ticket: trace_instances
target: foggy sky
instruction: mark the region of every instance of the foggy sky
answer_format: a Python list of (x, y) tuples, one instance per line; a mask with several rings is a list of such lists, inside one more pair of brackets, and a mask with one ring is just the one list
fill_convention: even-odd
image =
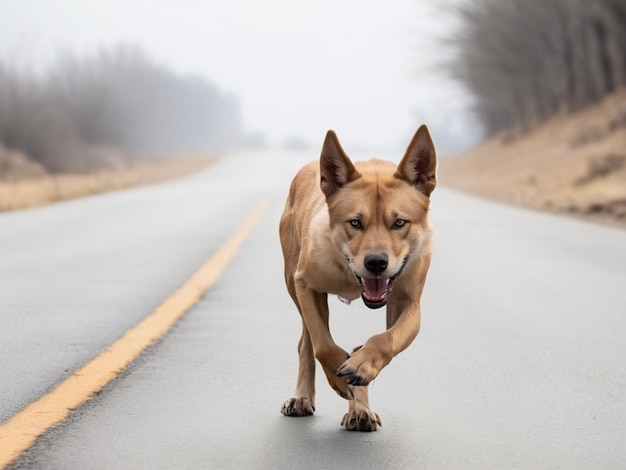
[(279, 145), (292, 136), (303, 139), (315, 149), (320, 147), (327, 128), (335, 129), (347, 152), (374, 151), (382, 154), (402, 151), (421, 122), (429, 125), (439, 149), (445, 152), (463, 146), (476, 135), (476, 127), (469, 112), (470, 98), (445, 76), (439, 65), (443, 54), (450, 53), (438, 41), (454, 27), (454, 19), (441, 0), (395, 0), (391, 2), (346, 0), (340, 1), (293, 2), (285, 0), (172, 1), (158, 0), (27, 0), (0, 0), (0, 55), (3, 59), (34, 67), (50, 63), (61, 48), (81, 54), (121, 43), (138, 45), (155, 60), (181, 74), (199, 75), (239, 98), (246, 131), (264, 133), (271, 144)]

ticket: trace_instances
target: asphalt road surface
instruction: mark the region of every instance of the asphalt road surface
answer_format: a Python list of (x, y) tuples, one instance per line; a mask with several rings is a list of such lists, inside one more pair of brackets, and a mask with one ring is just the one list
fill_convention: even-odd
[[(391, 362), (371, 386), (370, 402), (384, 424), (376, 433), (347, 432), (339, 426), (348, 404), (331, 391), (318, 367), (317, 414), (310, 418), (285, 418), (279, 411), (295, 386), (300, 319), (284, 288), (277, 226), (291, 176), (305, 160), (295, 155), (280, 155), (274, 159), (258, 154), (227, 157), (206, 172), (173, 182), (0, 215), (0, 421), (5, 421), (62, 381), (151, 312), (217, 250), (261, 200), (268, 199), (269, 208), (219, 280), (159, 343), (149, 349), (94, 397), (45, 434), (10, 467), (21, 469), (191, 469), (236, 468), (387, 469), (624, 468), (626, 457), (626, 231), (487, 202), (440, 187), (433, 192), (432, 219), (436, 228), (434, 256), (422, 303), (422, 331), (414, 343)], [(347, 306), (331, 300), (331, 325), (336, 342), (348, 350), (384, 328), (384, 312), (367, 310), (360, 301)]]

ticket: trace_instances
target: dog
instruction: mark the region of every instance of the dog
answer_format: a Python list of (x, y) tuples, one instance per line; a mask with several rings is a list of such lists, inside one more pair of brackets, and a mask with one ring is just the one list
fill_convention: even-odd
[[(287, 289), (302, 318), (302, 334), (298, 344), (299, 366), (295, 392), (282, 406), (282, 414), (295, 417), (312, 415), (315, 410), (315, 359), (319, 361), (330, 385), (339, 395), (349, 401), (349, 408), (341, 423), (347, 430), (374, 431), (382, 424), (379, 416), (370, 409), (367, 386), (395, 356), (409, 346), (420, 330), (420, 300), (431, 258), (431, 229), (428, 218), (430, 195), (436, 185), (436, 153), (428, 128), (423, 124), (416, 132), (399, 164), (377, 159), (353, 163), (343, 149), (334, 131), (327, 132), (319, 160), (304, 166), (293, 179), (279, 226)], [(334, 342), (329, 329), (328, 294), (334, 294), (348, 302), (361, 297), (367, 308), (376, 309), (386, 306), (386, 331), (373, 336), (349, 354)]]

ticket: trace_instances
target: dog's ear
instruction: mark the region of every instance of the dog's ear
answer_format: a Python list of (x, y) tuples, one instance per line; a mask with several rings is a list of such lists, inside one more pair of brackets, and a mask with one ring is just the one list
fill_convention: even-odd
[(320, 186), (327, 198), (333, 194), (345, 184), (358, 178), (360, 174), (356, 169), (342, 148), (336, 135), (333, 130), (329, 130), (326, 135), (324, 143), (322, 148), (320, 160)]
[(421, 125), (415, 134), (410, 143), (402, 160), (401, 161), (395, 174), (396, 177), (407, 181), (418, 189), (427, 196), (433, 191), (436, 185), (436, 152), (429, 131), (425, 125)]

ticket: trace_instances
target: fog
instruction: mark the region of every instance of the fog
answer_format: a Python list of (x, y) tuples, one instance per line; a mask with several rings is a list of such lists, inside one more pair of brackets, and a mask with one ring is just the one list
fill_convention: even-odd
[(401, 152), (420, 123), (428, 124), (441, 153), (453, 152), (477, 140), (480, 130), (470, 110), (471, 100), (461, 87), (449, 78), (442, 65), (451, 53), (445, 42), (456, 29), (455, 16), (445, 1), (398, 0), (394, 2), (354, 1), (333, 2), (326, 0), (304, 4), (282, 0), (203, 2), (92, 0), (88, 2), (32, 0), (25, 2), (0, 0), (0, 59), (24, 70), (50, 70), (62, 54), (88, 58), (121, 45), (136, 47), (154, 62), (181, 78), (199, 77), (238, 105), (241, 133), (246, 144), (307, 147), (317, 151), (327, 129), (334, 128), (349, 153), (365, 151), (383, 154)]

